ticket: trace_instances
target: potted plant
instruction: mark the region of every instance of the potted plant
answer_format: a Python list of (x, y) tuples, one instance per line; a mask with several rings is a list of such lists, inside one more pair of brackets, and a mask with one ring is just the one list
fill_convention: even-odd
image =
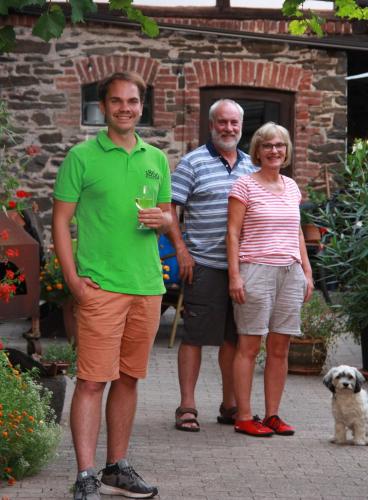
[(328, 272), (329, 278), (335, 282), (340, 292), (340, 301), (334, 308), (346, 317), (349, 330), (353, 333), (356, 339), (361, 342), (362, 350), (363, 370), (368, 373), (368, 316), (367, 312), (368, 290), (368, 140), (357, 139), (340, 175), (340, 189), (334, 193), (328, 201), (320, 207), (316, 219), (316, 223), (327, 228), (322, 240), (325, 249), (318, 256), (319, 263)]
[(332, 347), (340, 334), (344, 333), (344, 323), (342, 319), (338, 318), (333, 309), (325, 301), (320, 293), (315, 290), (310, 301), (303, 305), (301, 313), (301, 325), (302, 337), (291, 337), (288, 361), (288, 371), (293, 374), (314, 375), (320, 375), (327, 356), (328, 349)]
[[(74, 309), (75, 305), (74, 300), (65, 282), (59, 261), (51, 245), (47, 250), (46, 254), (45, 263), (41, 270), (40, 276), (41, 288), (41, 297), (47, 304), (51, 304), (51, 310), (55, 308), (62, 310), (62, 321), (68, 341), (76, 346), (76, 323), (74, 313)], [(73, 238), (73, 246), (75, 252), (76, 250), (76, 240)]]
[(60, 373), (65, 374), (71, 377), (75, 376), (76, 370), (76, 351), (70, 343), (55, 343), (48, 346), (40, 359), (41, 363), (46, 369), (50, 375), (55, 375)]

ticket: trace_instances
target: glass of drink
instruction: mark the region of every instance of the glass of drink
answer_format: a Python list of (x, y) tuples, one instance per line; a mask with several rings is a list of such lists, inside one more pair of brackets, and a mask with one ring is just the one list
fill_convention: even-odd
[[(136, 197), (135, 202), (137, 209), (142, 210), (148, 208), (154, 208), (154, 195), (153, 191), (151, 187), (147, 185), (143, 185), (139, 190)], [(142, 223), (138, 223), (137, 229), (142, 230), (149, 230), (150, 228), (146, 226)]]

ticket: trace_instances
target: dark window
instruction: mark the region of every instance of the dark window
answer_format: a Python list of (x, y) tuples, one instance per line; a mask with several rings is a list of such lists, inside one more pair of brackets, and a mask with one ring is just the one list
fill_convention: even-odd
[[(99, 108), (98, 87), (98, 81), (93, 83), (82, 86), (82, 124), (90, 126), (101, 126), (105, 125), (105, 119)], [(141, 119), (138, 126), (150, 126), (153, 122), (152, 117), (153, 87), (148, 85)]]

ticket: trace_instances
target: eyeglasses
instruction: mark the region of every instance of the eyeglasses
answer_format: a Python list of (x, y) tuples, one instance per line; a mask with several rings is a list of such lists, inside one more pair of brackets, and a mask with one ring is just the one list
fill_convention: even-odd
[(287, 145), (284, 143), (279, 142), (279, 143), (274, 144), (270, 143), (265, 143), (261, 145), (264, 150), (268, 152), (270, 152), (274, 149), (272, 148), (276, 148), (277, 151), (280, 151), (286, 148)]

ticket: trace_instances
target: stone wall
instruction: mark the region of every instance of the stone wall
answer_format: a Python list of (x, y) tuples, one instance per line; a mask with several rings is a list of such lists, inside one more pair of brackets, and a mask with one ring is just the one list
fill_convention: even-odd
[[(26, 177), (27, 186), (39, 200), (46, 226), (50, 222), (52, 186), (60, 163), (71, 146), (96, 132), (96, 128), (81, 125), (81, 85), (99, 80), (118, 70), (128, 69), (137, 70), (154, 89), (154, 123), (152, 127), (142, 127), (139, 131), (147, 141), (163, 149), (168, 155), (172, 170), (182, 155), (198, 145), (200, 92), (201, 87), (227, 86), (284, 90), (295, 93), (294, 167), (293, 176), (305, 193), (305, 185), (326, 168), (336, 164), (345, 152), (346, 122), (346, 54), (342, 51), (320, 50), (283, 43), (255, 41), (197, 33), (162, 30), (158, 39), (149, 39), (133, 28), (119, 27), (90, 23), (77, 28), (68, 27), (60, 40), (45, 43), (31, 36), (29, 27), (33, 22), (32, 18), (19, 18), (18, 34), (20, 41), (15, 52), (0, 59), (0, 97), (7, 101), (19, 134), (19, 149), (31, 144), (39, 144), (42, 152), (30, 162)], [(255, 21), (254, 30), (260, 28)]]

